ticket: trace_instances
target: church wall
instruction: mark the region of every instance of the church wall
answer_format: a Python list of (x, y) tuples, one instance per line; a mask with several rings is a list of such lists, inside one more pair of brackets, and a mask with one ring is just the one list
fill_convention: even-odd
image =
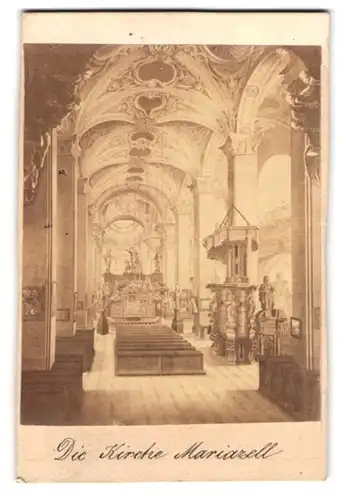
[(53, 148), (55, 144), (52, 140), (52, 146), (49, 150), (39, 177), (39, 183), (34, 200), (23, 208), (22, 285), (23, 294), (22, 307), (22, 370), (42, 370), (49, 369), (54, 361), (56, 328), (56, 257), (54, 248), (55, 244), (56, 218), (56, 156), (56, 152)]
[(72, 335), (75, 329), (74, 315), (76, 284), (76, 226), (75, 222), (76, 218), (75, 208), (76, 188), (76, 174), (74, 166), (74, 158), (69, 154), (58, 156), (58, 170), (60, 173), (57, 180), (58, 198), (57, 215), (57, 309), (58, 313), (57, 318), (57, 335)]

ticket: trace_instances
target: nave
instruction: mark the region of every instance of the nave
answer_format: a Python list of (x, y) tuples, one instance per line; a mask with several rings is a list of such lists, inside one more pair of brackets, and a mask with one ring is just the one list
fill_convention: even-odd
[[(196, 423), (281, 421), (287, 419), (280, 408), (299, 421), (318, 421), (321, 413), (322, 291), (320, 148), (320, 102), (321, 48), (253, 46), (153, 45), (32, 45), (25, 47), (25, 102), (22, 269), (21, 382), (21, 421), (23, 425)], [(123, 341), (123, 350), (114, 339), (113, 323), (134, 326)], [(138, 323), (168, 326), (144, 339)]]
[(115, 377), (114, 354), (113, 346), (115, 333), (113, 326), (107, 336), (95, 335), (95, 356), (91, 371), (84, 374), (83, 385), (85, 391), (81, 412), (72, 423), (79, 425), (154, 425), (267, 422), (283, 422), (292, 420), (291, 417), (258, 392), (258, 364), (239, 366), (229, 366), (212, 356), (209, 346), (209, 340), (202, 340), (187, 332), (185, 336), (204, 356), (204, 366), (206, 375), (195, 375)]

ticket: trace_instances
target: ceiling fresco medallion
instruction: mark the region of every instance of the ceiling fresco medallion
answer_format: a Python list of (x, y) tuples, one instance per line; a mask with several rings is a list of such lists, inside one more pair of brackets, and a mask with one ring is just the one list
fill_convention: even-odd
[(166, 100), (165, 96), (161, 95), (155, 95), (150, 93), (148, 94), (142, 94), (137, 97), (135, 101), (135, 105), (137, 109), (142, 110), (146, 116), (151, 117), (156, 114), (166, 104)]
[(151, 151), (151, 149), (147, 148), (141, 148), (143, 147), (137, 148), (139, 147), (134, 147), (130, 149), (129, 154), (130, 156), (139, 157), (147, 157), (150, 155)]
[(136, 132), (131, 135), (131, 141), (133, 142), (138, 141), (143, 139), (144, 140), (153, 142), (155, 138), (156, 137), (152, 134), (154, 133), (143, 131), (138, 131), (140, 132)]
[(144, 173), (144, 169), (141, 167), (130, 167), (127, 171), (128, 173), (133, 174), (139, 174)]
[(131, 175), (133, 176), (128, 176), (126, 179), (127, 182), (142, 182), (143, 180), (144, 179), (140, 176), (136, 175)]
[(176, 70), (174, 66), (159, 59), (155, 59), (155, 60), (141, 64), (138, 68), (136, 74), (138, 78), (141, 82), (154, 82), (162, 84), (168, 84), (173, 82), (176, 76)]

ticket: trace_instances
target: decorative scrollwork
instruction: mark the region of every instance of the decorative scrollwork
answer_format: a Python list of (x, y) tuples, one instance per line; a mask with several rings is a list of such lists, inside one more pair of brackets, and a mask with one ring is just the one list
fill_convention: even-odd
[(290, 86), (286, 95), (286, 101), (291, 105), (292, 123), (293, 128), (297, 129), (301, 129), (306, 133), (308, 143), (305, 148), (304, 157), (306, 171), (311, 179), (320, 180), (320, 80), (314, 78), (306, 71), (302, 71), (298, 79)]
[(40, 173), (44, 165), (46, 157), (50, 144), (50, 137), (48, 133), (44, 133), (41, 140), (41, 144), (29, 143), (25, 143), (24, 158), (24, 205), (32, 202), (35, 196), (38, 185)]
[(45, 298), (44, 287), (40, 286), (33, 286), (31, 287), (23, 287), (22, 292), (22, 313), (24, 321), (30, 320), (43, 321), (44, 319)]
[(95, 50), (92, 46), (85, 46), (82, 51), (68, 49), (68, 54), (62, 45), (44, 45), (40, 46), (33, 44), (25, 47), (24, 59), (25, 81), (25, 97), (24, 106), (25, 110), (24, 153), (24, 203), (28, 204), (34, 200), (38, 185), (40, 171), (43, 167), (47, 152), (49, 148), (49, 134), (51, 130), (61, 125), (64, 118), (80, 104), (80, 97), (77, 90), (77, 86), (81, 82), (86, 63)]

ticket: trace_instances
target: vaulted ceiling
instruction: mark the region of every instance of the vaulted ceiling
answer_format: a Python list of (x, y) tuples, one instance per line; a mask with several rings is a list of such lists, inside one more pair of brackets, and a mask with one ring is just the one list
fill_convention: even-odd
[[(125, 46), (100, 46), (89, 60), (78, 86), (79, 106), (68, 118), (69, 124), (63, 124), (68, 129), (72, 127), (80, 174), (89, 184), (89, 204), (93, 211), (101, 211), (103, 227), (110, 231), (114, 238), (123, 236), (131, 228), (139, 233), (143, 227), (147, 230), (148, 219), (142, 220), (136, 215), (141, 211), (156, 221), (172, 220), (187, 179), (198, 182), (209, 178), (221, 196), (227, 196), (222, 181), (215, 183), (220, 172), (227, 170), (226, 160), (218, 147), (232, 131), (261, 133), (277, 124), (289, 127), (290, 109), (283, 95), (285, 79), (295, 80), (303, 65), (291, 52), (274, 48), (247, 46), (125, 45)], [(115, 201), (121, 204), (122, 221), (131, 220), (132, 224), (122, 223), (114, 224), (108, 208)], [(150, 207), (146, 213), (144, 206)]]

